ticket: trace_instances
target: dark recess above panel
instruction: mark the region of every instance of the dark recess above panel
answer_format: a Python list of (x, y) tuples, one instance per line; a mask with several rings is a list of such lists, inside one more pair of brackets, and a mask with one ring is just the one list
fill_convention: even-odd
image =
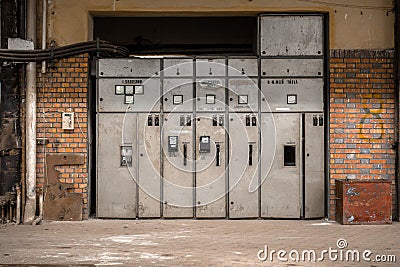
[(239, 16), (235, 17), (94, 17), (94, 39), (99, 38), (128, 48), (132, 54), (173, 54), (196, 55), (215, 54), (224, 55), (228, 54), (235, 55), (256, 55), (257, 31), (257, 17), (252, 17), (248, 16), (242, 17)]

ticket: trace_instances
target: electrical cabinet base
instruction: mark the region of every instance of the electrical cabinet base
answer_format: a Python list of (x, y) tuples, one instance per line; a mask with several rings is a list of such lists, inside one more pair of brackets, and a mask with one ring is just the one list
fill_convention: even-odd
[(391, 185), (391, 181), (385, 180), (336, 180), (336, 221), (342, 224), (350, 225), (353, 224), (392, 224), (392, 208)]

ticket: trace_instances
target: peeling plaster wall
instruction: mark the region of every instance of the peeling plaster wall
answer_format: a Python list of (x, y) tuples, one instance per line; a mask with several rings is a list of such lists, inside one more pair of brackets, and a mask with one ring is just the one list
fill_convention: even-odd
[(330, 49), (386, 49), (394, 47), (394, 14), (390, 12), (392, 5), (392, 0), (326, 0), (322, 1), (284, 0), (179, 0), (172, 1), (164, 0), (154, 0), (150, 1), (134, 0), (49, 0), (48, 40), (55, 40), (59, 46), (91, 39), (92, 25), (91, 19), (93, 15), (98, 16), (112, 16), (187, 15), (254, 15), (265, 12), (329, 12), (329, 32)]

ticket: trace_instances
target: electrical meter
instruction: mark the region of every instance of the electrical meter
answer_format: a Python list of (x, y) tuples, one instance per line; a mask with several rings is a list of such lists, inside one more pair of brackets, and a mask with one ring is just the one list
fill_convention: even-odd
[(210, 153), (210, 136), (200, 136), (200, 153)]

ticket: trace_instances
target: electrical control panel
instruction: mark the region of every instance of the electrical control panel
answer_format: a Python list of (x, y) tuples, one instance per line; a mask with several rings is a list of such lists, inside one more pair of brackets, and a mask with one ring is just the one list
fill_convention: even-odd
[(62, 113), (62, 129), (65, 130), (74, 130), (75, 126), (74, 125), (74, 112), (66, 112)]
[[(147, 56), (122, 59), (99, 59), (97, 71), (97, 108), (98, 132), (97, 141), (98, 202), (97, 206), (99, 217), (142, 218), (315, 218), (324, 216), (324, 134), (326, 123), (324, 116), (324, 103), (325, 73), (323, 29), (324, 17), (319, 14), (268, 14), (259, 16), (258, 33), (258, 56), (217, 55), (209, 56), (171, 56), (161, 57)], [(62, 127), (66, 130), (74, 130), (74, 113), (64, 113)]]

